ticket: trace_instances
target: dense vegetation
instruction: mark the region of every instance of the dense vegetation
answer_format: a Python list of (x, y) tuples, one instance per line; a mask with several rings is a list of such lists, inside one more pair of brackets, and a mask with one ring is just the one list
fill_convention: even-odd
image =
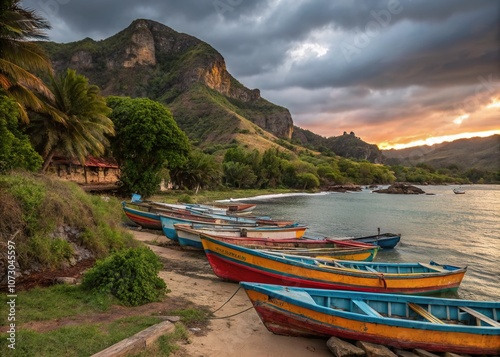
[(17, 259), (20, 271), (26, 271), (34, 263), (43, 268), (56, 267), (73, 261), (76, 247), (83, 247), (97, 257), (104, 256), (112, 251), (134, 245), (131, 235), (120, 226), (122, 212), (116, 199), (103, 200), (101, 197), (88, 195), (76, 184), (24, 173), (12, 173), (8, 175), (0, 175), (0, 237), (4, 242), (15, 239)]

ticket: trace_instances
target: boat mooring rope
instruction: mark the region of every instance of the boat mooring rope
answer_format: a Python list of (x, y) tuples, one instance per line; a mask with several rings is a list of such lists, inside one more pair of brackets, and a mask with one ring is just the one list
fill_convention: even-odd
[(219, 319), (223, 319), (233, 317), (246, 312), (254, 308), (252, 307), (254, 306), (250, 306), (250, 307), (244, 310), (234, 314), (221, 317), (216, 317), (208, 318), (212, 320)]
[[(253, 307), (253, 305), (248, 308), (242, 311), (235, 313), (231, 315), (220, 317), (212, 317), (208, 319), (223, 319), (233, 317), (248, 311), (252, 309)], [(232, 300), (235, 295), (237, 294), (241, 287), (240, 285), (238, 288), (227, 301), (218, 308), (211, 313), (213, 314), (218, 311), (225, 306), (228, 302)]]

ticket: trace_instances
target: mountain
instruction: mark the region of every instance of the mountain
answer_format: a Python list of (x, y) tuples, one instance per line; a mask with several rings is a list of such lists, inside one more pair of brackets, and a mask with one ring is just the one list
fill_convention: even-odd
[(294, 127), (292, 138), (294, 142), (300, 143), (300, 145), (312, 148), (321, 152), (330, 151), (340, 156), (360, 160), (367, 160), (374, 163), (382, 163), (384, 158), (377, 145), (366, 143), (358, 137), (356, 137), (354, 132), (349, 133), (345, 132), (341, 136), (337, 136), (326, 138), (307, 130), (298, 127)]
[(149, 20), (140, 19), (132, 22), (130, 26), (112, 37), (99, 41), (88, 38), (75, 42), (63, 44), (48, 42), (39, 43), (47, 50), (57, 73), (71, 67), (100, 87), (103, 95), (114, 95), (136, 97), (148, 97), (163, 103), (173, 112), (175, 119), (191, 140), (204, 148), (220, 148), (235, 143), (251, 148), (265, 149), (291, 139), (314, 150), (330, 150), (338, 155), (381, 163), (382, 156), (377, 147), (364, 142), (352, 135), (326, 138), (294, 126), (290, 112), (285, 108), (274, 104), (262, 98), (258, 89), (248, 89), (239, 82), (227, 71), (225, 61), (221, 54), (208, 44), (192, 36), (178, 32), (160, 23)]
[(188, 135), (190, 139), (204, 147), (234, 143), (257, 148), (268, 148), (280, 139), (291, 139), (293, 128), (293, 121), (289, 110), (261, 98), (259, 89), (248, 89), (240, 83), (227, 71), (224, 59), (220, 53), (206, 43), (190, 35), (179, 33), (164, 25), (150, 20), (139, 19), (134, 21), (130, 26), (112, 37), (99, 41), (95, 41), (89, 38), (76, 42), (61, 44), (50, 42), (41, 43), (49, 55), (57, 73), (71, 67), (88, 78), (90, 82), (99, 86), (103, 95), (114, 95), (136, 97), (148, 97), (163, 103), (169, 107), (179, 125)]
[(383, 155), (387, 158), (387, 163), (392, 164), (415, 165), (419, 163), (425, 163), (437, 168), (443, 168), (453, 166), (463, 169), (476, 169), (490, 171), (495, 171), (500, 169), (500, 134), (482, 138), (459, 139), (455, 141), (438, 144), (430, 146), (423, 146), (415, 147), (399, 150), (389, 150), (383, 151)]

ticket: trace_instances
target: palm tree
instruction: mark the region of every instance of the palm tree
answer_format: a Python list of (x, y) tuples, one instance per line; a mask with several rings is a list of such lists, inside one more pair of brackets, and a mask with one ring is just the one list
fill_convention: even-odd
[(195, 193), (197, 194), (201, 187), (215, 187), (221, 182), (222, 170), (220, 164), (218, 164), (213, 156), (204, 153), (199, 150), (194, 150), (190, 152), (189, 157), (185, 165), (171, 171), (170, 174), (173, 181), (180, 186), (190, 189), (195, 189)]
[(44, 159), (42, 171), (46, 170), (56, 152), (66, 156), (78, 159), (83, 166), (88, 155), (98, 156), (103, 155), (109, 143), (107, 135), (114, 135), (114, 124), (108, 117), (112, 110), (106, 105), (105, 98), (99, 94), (99, 88), (94, 85), (89, 85), (87, 78), (78, 74), (73, 70), (69, 69), (64, 73), (55, 78), (51, 78), (52, 99), (43, 98), (52, 109), (43, 114), (39, 113), (33, 117), (29, 129), (33, 143)]
[(48, 22), (31, 10), (25, 9), (19, 6), (20, 0), (0, 0), (0, 89), (16, 101), (19, 107), (21, 118), (24, 122), (28, 123), (27, 107), (37, 111), (45, 109), (43, 103), (34, 92), (40, 92), (50, 97), (50, 92), (39, 77), (32, 73), (51, 73), (52, 69), (50, 61), (40, 46), (30, 40), (48, 39), (44, 31), (50, 28)]

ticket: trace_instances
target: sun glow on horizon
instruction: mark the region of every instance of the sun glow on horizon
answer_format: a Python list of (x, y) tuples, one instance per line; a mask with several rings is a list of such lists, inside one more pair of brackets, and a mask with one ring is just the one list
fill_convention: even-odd
[(489, 109), (494, 108), (500, 108), (500, 100), (497, 100), (493, 102), (487, 106), (485, 107)]
[(464, 133), (434, 137), (427, 138), (414, 141), (407, 143), (395, 143), (383, 142), (378, 144), (379, 150), (388, 150), (393, 149), (398, 150), (412, 147), (421, 146), (431, 146), (435, 144), (439, 144), (445, 142), (450, 142), (455, 140), (468, 138), (479, 137), (486, 137), (491, 136), (496, 134), (500, 134), (500, 130), (492, 130), (488, 131), (469, 133)]

